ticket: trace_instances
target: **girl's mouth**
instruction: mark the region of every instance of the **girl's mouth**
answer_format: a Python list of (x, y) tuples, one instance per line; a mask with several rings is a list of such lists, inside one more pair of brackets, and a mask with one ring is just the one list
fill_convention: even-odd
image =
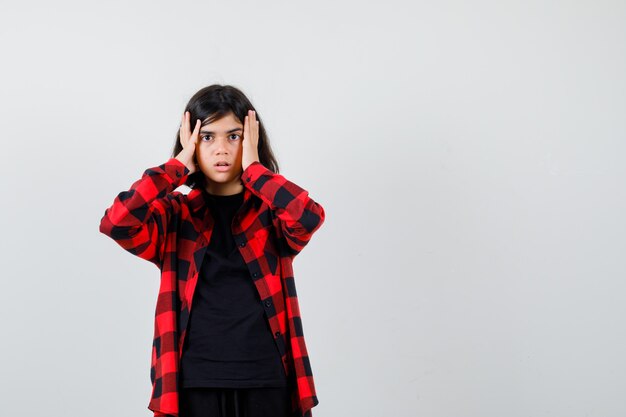
[(223, 172), (228, 171), (231, 167), (231, 165), (215, 165), (214, 167), (216, 171)]

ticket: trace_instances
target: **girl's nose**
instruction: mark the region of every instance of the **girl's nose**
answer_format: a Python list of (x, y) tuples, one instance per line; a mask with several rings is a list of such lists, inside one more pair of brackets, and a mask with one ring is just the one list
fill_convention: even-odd
[(218, 151), (223, 151), (227, 150), (228, 140), (228, 138), (219, 138), (221, 139), (217, 139), (216, 147)]

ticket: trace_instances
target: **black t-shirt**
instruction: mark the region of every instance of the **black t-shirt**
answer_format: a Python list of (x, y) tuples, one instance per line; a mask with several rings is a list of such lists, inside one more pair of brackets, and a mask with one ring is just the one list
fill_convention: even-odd
[(231, 226), (234, 215), (243, 203), (243, 192), (227, 196), (213, 195), (203, 192), (205, 200), (215, 220), (214, 229), (202, 263), (191, 309), (186, 338), (183, 347), (180, 372), (182, 387), (221, 387), (225, 388), (286, 387), (286, 378), (280, 355), (272, 334), (257, 290), (244, 260), (234, 242)]

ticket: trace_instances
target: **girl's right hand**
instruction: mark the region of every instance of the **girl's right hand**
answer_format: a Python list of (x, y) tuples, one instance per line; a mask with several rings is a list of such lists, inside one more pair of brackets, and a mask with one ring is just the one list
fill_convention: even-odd
[(185, 111), (182, 118), (179, 134), (180, 138), (180, 142), (183, 148), (179, 154), (176, 157), (179, 161), (186, 165), (190, 172), (188, 174), (194, 173), (197, 169), (194, 156), (200, 127), (201, 123), (200, 119), (197, 119), (193, 132), (190, 132), (190, 112)]

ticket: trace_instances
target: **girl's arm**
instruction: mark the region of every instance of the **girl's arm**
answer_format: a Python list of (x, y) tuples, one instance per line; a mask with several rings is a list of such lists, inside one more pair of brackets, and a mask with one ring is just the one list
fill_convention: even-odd
[(290, 181), (283, 176), (268, 169), (258, 161), (254, 161), (243, 171), (241, 177), (245, 186), (249, 188), (252, 193), (256, 195), (269, 205), (279, 219), (284, 237), (291, 255), (295, 257), (309, 241), (316, 230), (320, 228), (324, 221), (325, 215), (323, 207), (308, 196), (308, 192)]
[(129, 252), (153, 263), (160, 268), (162, 264), (166, 231), (169, 218), (179, 209), (180, 205), (175, 195), (169, 193), (182, 184), (190, 170), (176, 158), (171, 158), (164, 164), (145, 170), (141, 178), (131, 185), (130, 190), (119, 193), (110, 207), (106, 209), (99, 228), (100, 232), (112, 238), (123, 248)]

